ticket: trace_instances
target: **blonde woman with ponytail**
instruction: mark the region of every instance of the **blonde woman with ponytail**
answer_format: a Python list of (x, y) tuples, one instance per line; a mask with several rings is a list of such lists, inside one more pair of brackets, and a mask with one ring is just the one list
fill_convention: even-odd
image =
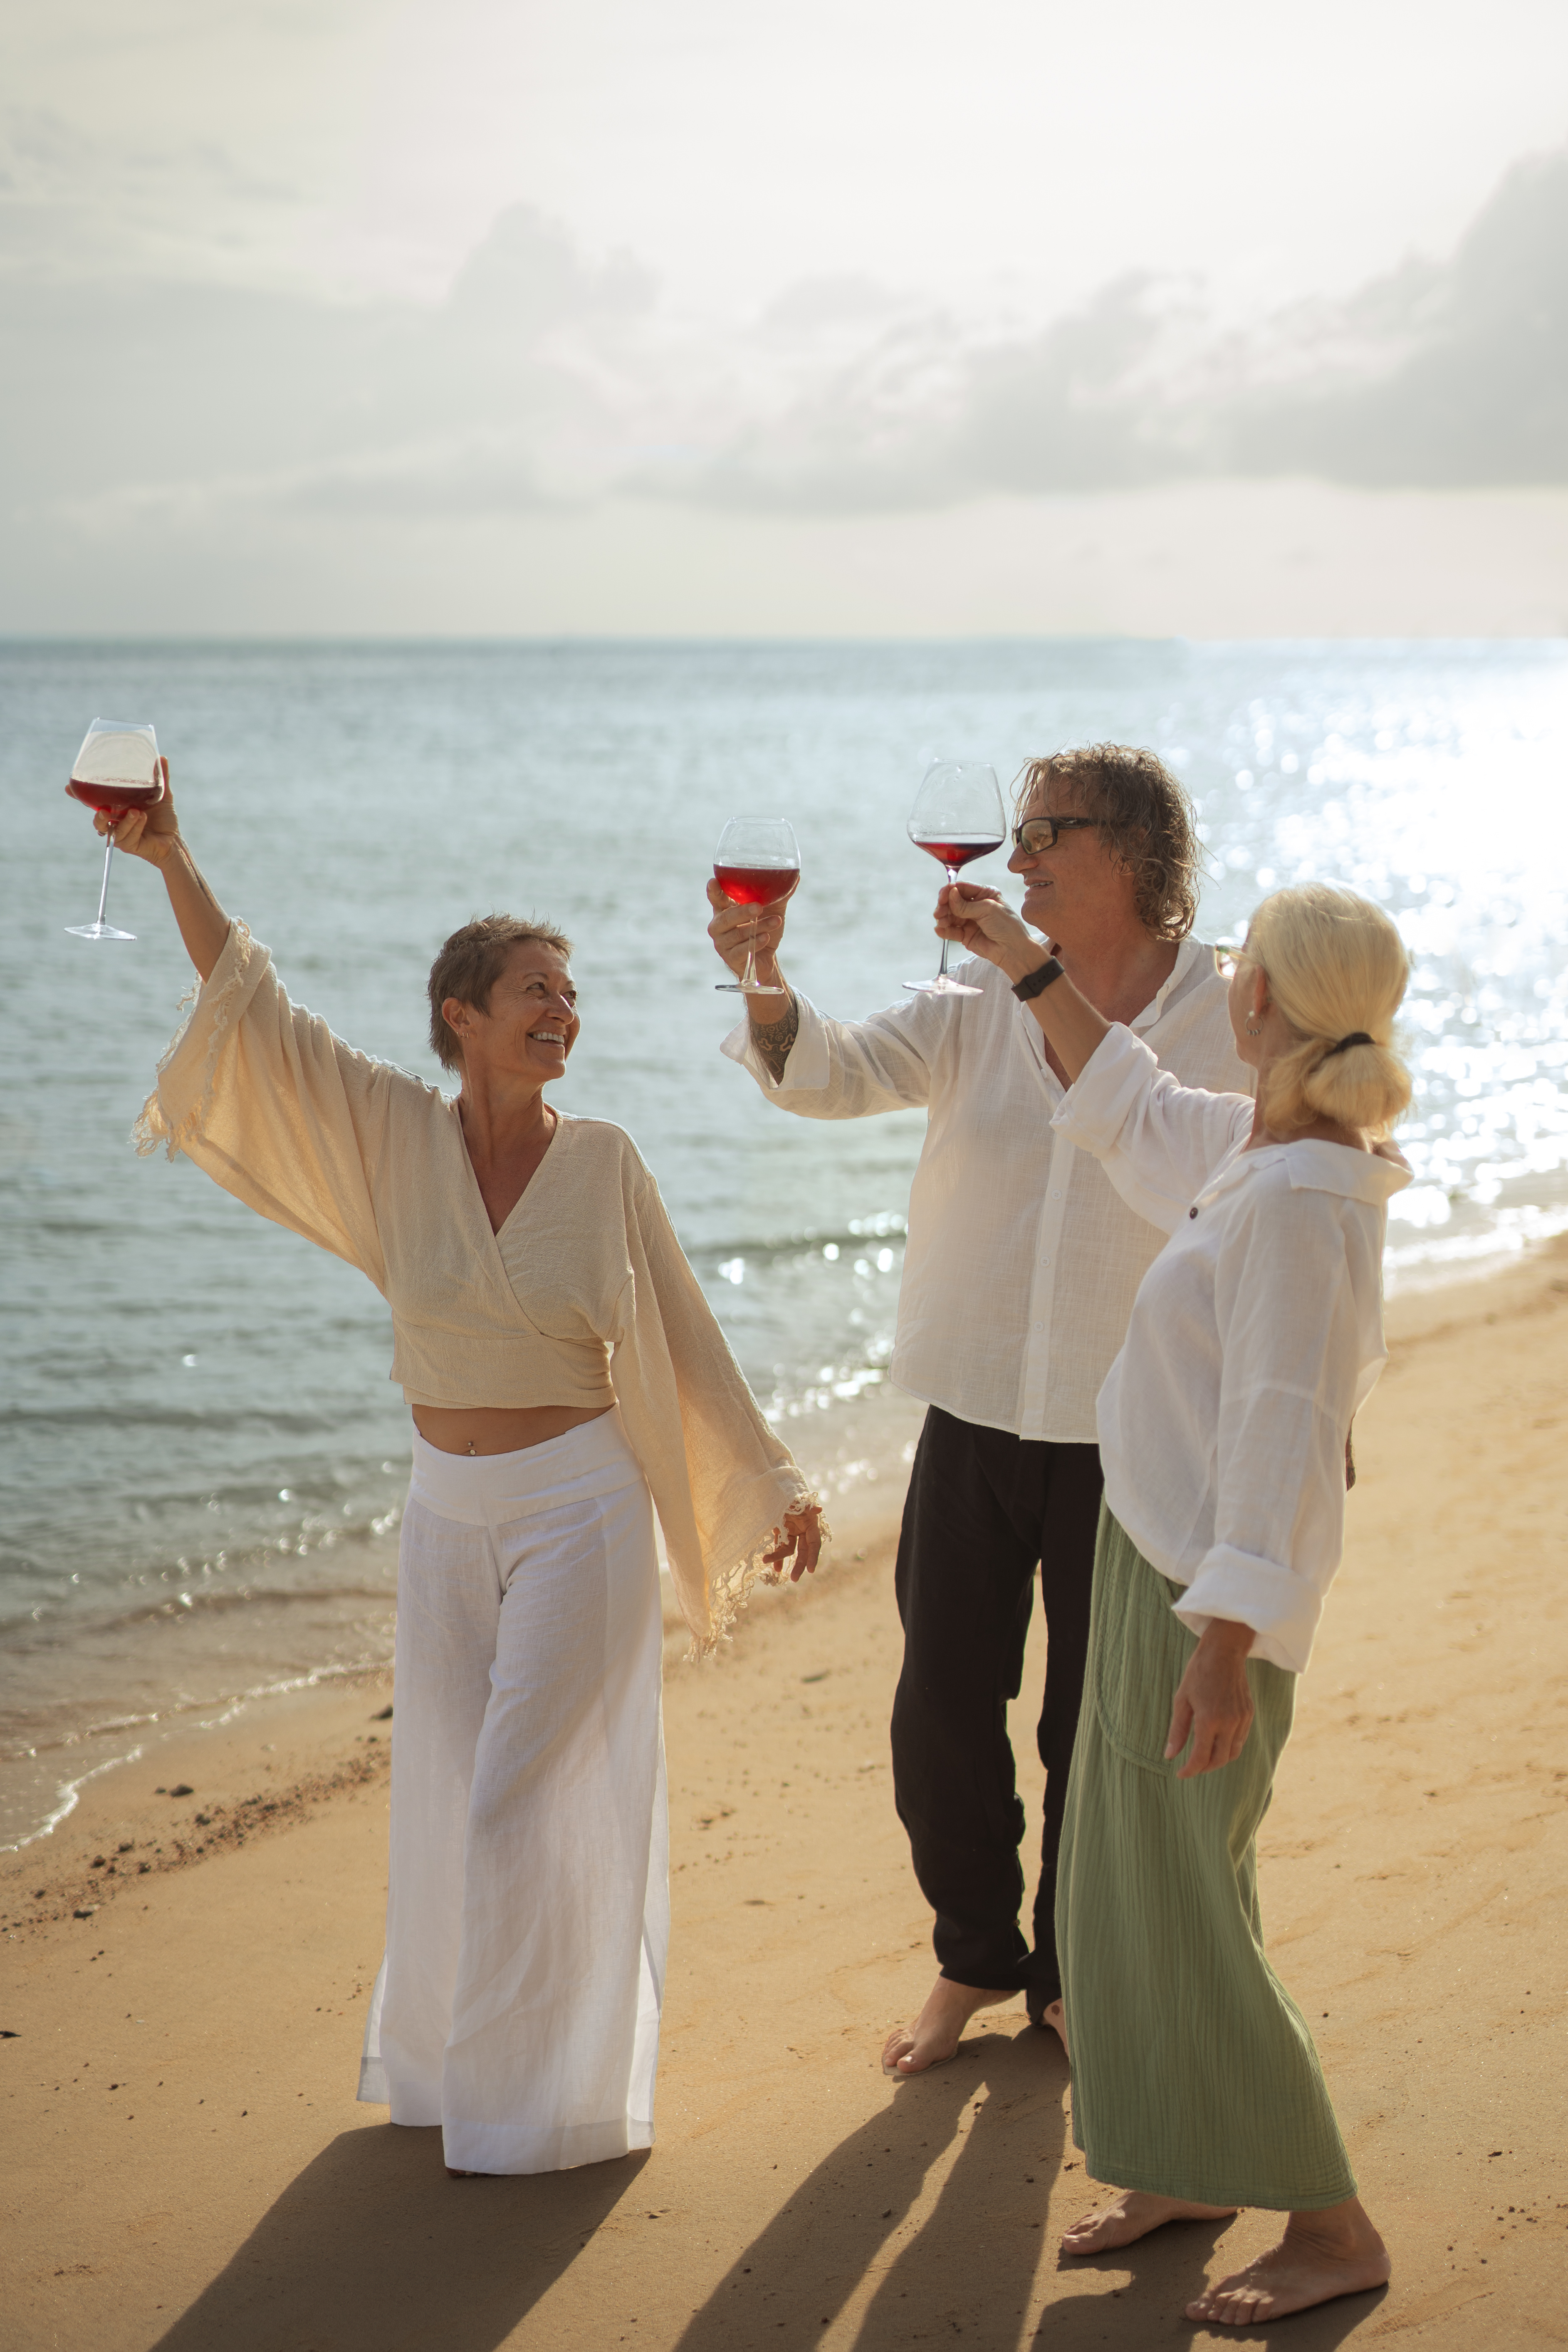
[(1173, 2220), (1223, 2221), (1245, 2205), (1289, 2214), (1281, 2242), (1186, 2305), (1188, 2319), (1248, 2327), (1386, 2281), (1390, 2258), (1360, 2199), (1307, 2025), (1264, 1957), (1254, 1849), (1327, 1591), (1342, 1555), (1350, 1426), (1384, 1362), (1380, 1279), (1387, 1201), (1411, 1176), (1386, 1141), (1411, 1093), (1392, 1031), (1408, 979), (1405, 950), (1391, 919), (1355, 893), (1319, 884), (1279, 891), (1258, 907), (1229, 985), (1238, 1056), (1258, 1072), (1257, 1099), (1183, 1087), (1129, 1028), (1105, 1022), (995, 894), (959, 883), (943, 894), (937, 929), (1007, 972), (1068, 1088), (1052, 1124), (1100, 1160), (1123, 1199), (1170, 1236), (1141, 1285), (1123, 1346), (1097, 1400), (1105, 1491), (1095, 1566), (1089, 1646), (1057, 1885), (1064, 2004), (1052, 2018), (1071, 2050), (1074, 2135), (1090, 2174), (1121, 2191), (1065, 2233), (1069, 2255), (1105, 2252)]

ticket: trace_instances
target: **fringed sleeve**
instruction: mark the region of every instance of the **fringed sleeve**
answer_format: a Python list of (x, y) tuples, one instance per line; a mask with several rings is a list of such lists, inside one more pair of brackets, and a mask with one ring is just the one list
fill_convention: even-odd
[(397, 1074), (342, 1045), (323, 1022), (291, 1003), (274, 973), (268, 951), (235, 922), (217, 962), (158, 1066), (158, 1080), (132, 1131), (138, 1151), (186, 1155), (225, 1190), (264, 1215), (350, 1263), (384, 1290), (385, 1268), (371, 1192), (370, 1169), (384, 1155), (390, 1084)]
[(647, 1475), (663, 1532), (676, 1593), (692, 1638), (692, 1656), (700, 1656), (725, 1637), (756, 1581), (774, 1580), (763, 1558), (773, 1532), (791, 1512), (817, 1499), (788, 1450), (767, 1424), (680, 1246), (654, 1182), (637, 1161), (643, 1181), (628, 1189), (626, 1223), (631, 1275), (624, 1298), (612, 1372), (626, 1434)]

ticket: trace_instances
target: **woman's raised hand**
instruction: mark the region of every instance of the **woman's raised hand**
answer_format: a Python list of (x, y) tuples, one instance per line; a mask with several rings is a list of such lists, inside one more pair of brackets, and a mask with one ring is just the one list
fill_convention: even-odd
[(787, 1567), (790, 1581), (798, 1582), (804, 1574), (814, 1571), (820, 1555), (823, 1538), (823, 1506), (813, 1502), (785, 1515), (783, 1528), (773, 1530), (773, 1547), (763, 1554), (767, 1565), (774, 1579), (782, 1578)]
[(101, 836), (112, 835), (115, 848), (162, 867), (178, 838), (179, 829), (169, 784), (169, 763), (167, 758), (159, 758), (160, 797), (149, 809), (129, 810), (116, 819), (104, 810), (92, 811), (94, 829)]
[(715, 878), (707, 883), (707, 897), (715, 913), (707, 929), (716, 950), (737, 978), (743, 973), (747, 953), (754, 939), (757, 977), (770, 987), (783, 986), (775, 960), (784, 931), (787, 899), (782, 898), (758, 908), (732, 903)]
[[(185, 946), (203, 982), (210, 977), (228, 937), (229, 920), (184, 845), (169, 784), (169, 762), (160, 758), (160, 798), (147, 810), (128, 811), (116, 820), (101, 810), (94, 813), (95, 830), (101, 835), (111, 835), (115, 847), (160, 868)], [(172, 855), (178, 845), (182, 855)]]
[(934, 924), (938, 936), (960, 944), (971, 954), (1015, 972), (1016, 977), (1041, 962), (1046, 950), (994, 888), (959, 881), (943, 887), (938, 894)]

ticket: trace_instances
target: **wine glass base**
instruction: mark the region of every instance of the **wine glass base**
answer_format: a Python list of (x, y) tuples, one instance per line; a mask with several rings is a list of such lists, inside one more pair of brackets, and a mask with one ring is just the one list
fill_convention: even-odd
[(89, 925), (65, 927), (68, 934), (91, 940), (133, 940), (136, 935), (100, 921)]
[(919, 982), (905, 982), (902, 985), (908, 992), (932, 993), (946, 996), (977, 996), (984, 993), (982, 989), (955, 981), (950, 977), (941, 976), (934, 979)]

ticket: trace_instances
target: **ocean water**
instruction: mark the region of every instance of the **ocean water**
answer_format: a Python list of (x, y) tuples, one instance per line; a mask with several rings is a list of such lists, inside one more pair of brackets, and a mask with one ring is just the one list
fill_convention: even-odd
[(861, 1015), (933, 966), (931, 864), (905, 841), (907, 806), (933, 751), (988, 757), (1005, 780), (1037, 751), (1108, 736), (1158, 747), (1198, 800), (1210, 866), (1198, 930), (1227, 938), (1275, 882), (1321, 876), (1363, 888), (1397, 914), (1415, 963), (1406, 1025), (1418, 1094), (1403, 1141), (1418, 1171), (1390, 1224), (1390, 1284), (1429, 1279), (1568, 1224), (1568, 647), (1558, 644), (1166, 644), (1097, 642), (930, 645), (4, 646), (0, 779), (9, 853), (0, 965), (7, 1004), (0, 1111), (0, 1234), (6, 1311), (0, 1442), (0, 1846), (34, 1835), (68, 1808), (83, 1777), (180, 1720), (212, 1719), (254, 1695), (384, 1659), (409, 1423), (387, 1375), (388, 1317), (363, 1278), (231, 1202), (187, 1165), (136, 1159), (127, 1139), (189, 976), (156, 877), (117, 857), (108, 908), (136, 941), (92, 946), (65, 933), (97, 906), (98, 846), (62, 783), (86, 723), (97, 714), (155, 721), (187, 835), (221, 900), (271, 947), (289, 989), (356, 1045), (429, 1076), (423, 984), (434, 948), (457, 923), (495, 906), (551, 915), (574, 934), (584, 1029), (556, 1098), (635, 1135), (749, 1376), (845, 1514), (895, 1507), (913, 1414), (884, 1387), (920, 1113), (828, 1127), (783, 1118), (717, 1051), (737, 1000), (716, 994), (703, 889), (720, 825), (731, 814), (787, 813), (804, 853), (784, 956), (791, 977), (826, 1010)]

